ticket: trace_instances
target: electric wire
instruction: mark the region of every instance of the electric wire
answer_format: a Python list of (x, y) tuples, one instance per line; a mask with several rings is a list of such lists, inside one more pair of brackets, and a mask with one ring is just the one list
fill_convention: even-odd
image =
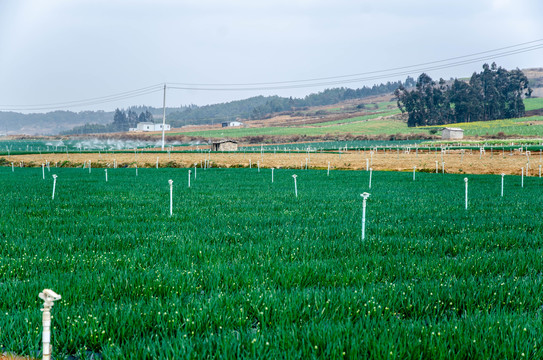
[(286, 81), (245, 83), (212, 83), (208, 84), (176, 83), (157, 84), (137, 89), (109, 95), (80, 100), (53, 103), (29, 105), (0, 105), (0, 111), (27, 111), (50, 110), (64, 108), (71, 108), (104, 104), (138, 97), (162, 91), (165, 84), (168, 89), (180, 90), (201, 91), (259, 91), (289, 89), (308, 88), (366, 82), (373, 80), (410, 75), (417, 73), (434, 71), (515, 55), (537, 50), (543, 49), (543, 38), (531, 41), (480, 52), (412, 65), (346, 75)]
[(268, 85), (285, 84), (303, 82), (307, 82), (336, 79), (353, 77), (357, 76), (374, 74), (417, 67), (450, 61), (465, 58), (496, 52), (503, 50), (536, 43), (542, 43), (543, 39), (536, 40), (486, 51), (439, 60), (428, 62), (411, 65), (392, 68), (384, 70), (380, 70), (344, 75), (307, 79), (284, 81), (252, 83), (206, 83), (168, 83), (172, 85), (193, 86), (251, 86)]

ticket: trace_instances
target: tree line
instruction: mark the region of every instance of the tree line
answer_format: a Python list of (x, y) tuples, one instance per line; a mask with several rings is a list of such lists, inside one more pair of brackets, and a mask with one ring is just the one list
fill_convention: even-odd
[(138, 113), (130, 108), (128, 111), (122, 110), (117, 108), (113, 114), (113, 121), (108, 124), (87, 123), (81, 126), (77, 126), (70, 130), (62, 132), (61, 134), (82, 134), (97, 133), (120, 132), (128, 131), (131, 128), (135, 128), (139, 122), (153, 122), (153, 115), (147, 108), (138, 115)]
[(401, 84), (394, 93), (400, 110), (408, 115), (408, 127), (447, 124), (451, 123), (481, 121), (522, 117), (525, 113), (523, 96), (531, 97), (532, 90), (528, 85), (528, 80), (524, 73), (518, 69), (509, 71), (493, 63), (489, 65), (484, 63), (483, 70), (479, 73), (474, 72), (469, 81), (455, 79), (448, 82), (442, 79), (436, 82), (431, 77), (424, 73), (419, 76), (412, 91)]

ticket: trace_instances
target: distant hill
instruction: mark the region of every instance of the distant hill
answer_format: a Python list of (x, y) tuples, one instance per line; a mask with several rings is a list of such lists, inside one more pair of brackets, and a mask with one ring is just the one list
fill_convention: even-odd
[[(401, 82), (397, 81), (358, 89), (342, 88), (327, 89), (321, 92), (310, 94), (302, 98), (290, 98), (275, 96), (258, 96), (232, 102), (202, 106), (191, 105), (166, 109), (167, 122), (176, 127), (187, 125), (215, 124), (224, 121), (239, 119), (261, 119), (270, 118), (282, 113), (293, 115), (299, 115), (310, 107), (331, 105), (354, 99), (361, 99), (378, 95), (391, 95)], [(13, 112), (0, 112), (0, 134), (30, 134), (55, 135), (75, 128), (84, 129), (84, 124), (94, 124), (103, 125), (112, 123), (114, 112), (98, 111), (84, 111), (80, 112), (64, 111), (55, 111), (46, 113), (24, 114)], [(543, 97), (543, 68), (531, 68), (523, 70), (530, 82), (530, 86), (534, 89), (533, 96)], [(162, 109), (143, 106), (137, 106), (129, 108), (138, 113), (149, 110), (157, 120), (162, 117)], [(412, 78), (408, 78), (403, 83), (405, 87), (415, 84)]]

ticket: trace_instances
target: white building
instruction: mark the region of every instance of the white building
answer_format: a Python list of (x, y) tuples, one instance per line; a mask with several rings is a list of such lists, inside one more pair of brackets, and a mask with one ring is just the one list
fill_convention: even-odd
[(222, 122), (222, 127), (237, 127), (245, 125), (241, 122), (237, 121), (232, 121), (228, 122)]
[[(141, 122), (139, 123), (138, 123), (136, 128), (130, 128), (129, 131), (144, 132), (158, 131), (162, 131), (163, 124), (157, 124), (150, 122)], [(171, 128), (169, 124), (164, 124), (164, 130), (168, 132)]]
[(451, 128), (447, 127), (442, 129), (442, 139), (445, 140), (463, 139), (463, 134), (464, 130), (460, 128)]

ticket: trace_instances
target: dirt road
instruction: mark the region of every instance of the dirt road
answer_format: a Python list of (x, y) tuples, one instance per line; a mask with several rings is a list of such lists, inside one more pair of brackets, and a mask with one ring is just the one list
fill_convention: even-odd
[(488, 151), (482, 154), (478, 151), (465, 151), (457, 150), (444, 153), (415, 151), (407, 153), (395, 150), (374, 152), (366, 151), (352, 151), (341, 153), (262, 153), (173, 153), (169, 154), (165, 153), (100, 153), (84, 154), (74, 153), (66, 154), (20, 155), (4, 157), (7, 161), (3, 166), (11, 166), (11, 162), (20, 167), (20, 161), (24, 162), (24, 166), (40, 166), (48, 160), (52, 166), (82, 167), (89, 159), (94, 167), (112, 167), (116, 161), (118, 167), (156, 167), (157, 158), (160, 167), (192, 167), (197, 162), (199, 167), (208, 159), (214, 167), (242, 167), (257, 166), (257, 162), (264, 168), (305, 168), (306, 160), (309, 168), (326, 169), (329, 162), (331, 169), (342, 169), (359, 170), (366, 169), (366, 160), (374, 170), (402, 171), (412, 171), (416, 165), (417, 171), (435, 172), (437, 163), (439, 173), (445, 165), (445, 173), (487, 174), (521, 174), (521, 168), (527, 168), (529, 176), (539, 176), (539, 167), (542, 163), (542, 153), (538, 152), (529, 155), (515, 151)]

